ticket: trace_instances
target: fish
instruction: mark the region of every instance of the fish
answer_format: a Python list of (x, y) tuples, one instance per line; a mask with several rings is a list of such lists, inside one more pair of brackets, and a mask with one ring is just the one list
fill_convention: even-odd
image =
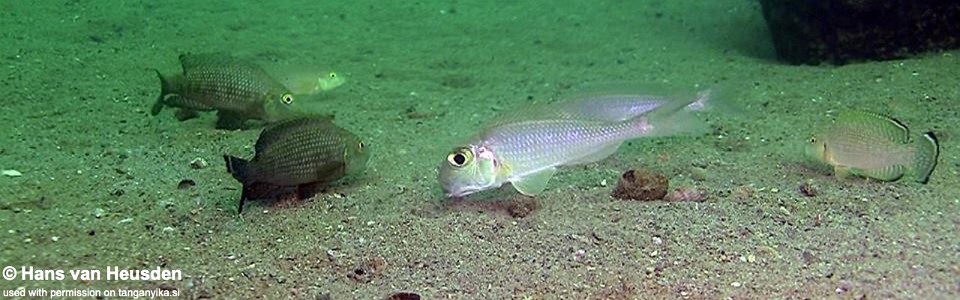
[(936, 135), (932, 132), (924, 133), (911, 142), (909, 129), (901, 122), (887, 116), (869, 112), (857, 111), (847, 111), (839, 114), (832, 126), (823, 132), (809, 139), (805, 151), (808, 157), (833, 167), (837, 177), (845, 178), (851, 175), (875, 179), (881, 181), (895, 181), (907, 175), (912, 176), (916, 182), (927, 183), (937, 164), (940, 148)]
[(673, 100), (665, 98), (629, 97), (595, 97), (566, 101), (515, 111), (497, 119), (464, 144), (453, 148), (439, 167), (438, 180), (446, 197), (463, 197), (474, 193), (497, 188), (508, 182), (521, 194), (533, 196), (542, 192), (550, 179), (560, 167), (596, 162), (613, 154), (624, 141), (637, 138), (679, 135), (693, 135), (706, 132), (706, 125), (693, 113), (699, 110), (709, 93), (705, 93), (695, 98), (683, 100)]
[(151, 115), (157, 115), (167, 106), (181, 109), (178, 116), (181, 120), (195, 116), (198, 111), (218, 111), (218, 128), (234, 129), (241, 127), (243, 121), (252, 119), (265, 121), (271, 123), (299, 115), (294, 107), (296, 98), (292, 92), (258, 65), (221, 53), (209, 53), (205, 54), (184, 54), (179, 56), (183, 73), (165, 77), (159, 70), (154, 70), (161, 83), (161, 92), (151, 110)]
[[(613, 94), (586, 95), (553, 104), (553, 114), (559, 114), (571, 118), (584, 118), (611, 121), (623, 121), (649, 112), (673, 101), (674, 97), (631, 93), (617, 93)], [(708, 89), (699, 92), (691, 97), (696, 97), (695, 101), (682, 108), (689, 111), (702, 111), (706, 109), (708, 100), (714, 98), (714, 90)], [(717, 101), (709, 101), (711, 105)]]
[(335, 125), (329, 117), (321, 116), (310, 116), (285, 120), (269, 126), (262, 131), (254, 147), (255, 153), (253, 159), (247, 160), (229, 155), (224, 155), (227, 171), (243, 185), (238, 211), (242, 213), (244, 203), (262, 193), (264, 188), (268, 190), (280, 187), (295, 187), (300, 188), (337, 181), (346, 176), (362, 173), (369, 159), (369, 152), (365, 144), (354, 134)]
[(296, 95), (314, 95), (335, 89), (346, 83), (347, 79), (343, 74), (333, 71), (316, 71), (314, 68), (287, 66), (281, 67), (273, 67), (274, 71), (270, 74), (277, 74), (276, 77), (281, 83)]

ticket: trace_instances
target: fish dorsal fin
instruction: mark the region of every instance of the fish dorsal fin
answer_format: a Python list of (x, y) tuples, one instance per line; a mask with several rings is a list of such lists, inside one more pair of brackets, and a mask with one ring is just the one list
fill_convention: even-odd
[(838, 115), (835, 125), (855, 129), (866, 134), (874, 135), (887, 138), (896, 143), (907, 143), (909, 140), (909, 131), (907, 127), (898, 120), (882, 115), (874, 113), (858, 111), (848, 111)]
[(297, 131), (303, 127), (310, 127), (323, 128), (333, 126), (332, 120), (333, 118), (329, 116), (311, 116), (301, 118), (293, 119), (274, 124), (266, 128), (260, 135), (256, 143), (255, 148), (256, 153), (261, 153), (271, 145), (291, 132)]
[(239, 59), (226, 53), (201, 53), (199, 54), (182, 54), (179, 58), (184, 74), (188, 74), (196, 70), (217, 70), (236, 74), (240, 76), (250, 76), (257, 79), (272, 82), (277, 81), (261, 67), (251, 62)]
[(523, 195), (532, 196), (540, 193), (545, 189), (548, 182), (556, 172), (556, 169), (552, 167), (535, 173), (529, 174), (511, 182), (514, 188)]

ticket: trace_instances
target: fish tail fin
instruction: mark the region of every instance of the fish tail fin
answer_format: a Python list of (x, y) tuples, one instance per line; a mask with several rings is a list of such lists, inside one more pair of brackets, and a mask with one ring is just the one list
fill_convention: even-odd
[(928, 182), (930, 176), (937, 164), (940, 150), (937, 138), (933, 132), (927, 132), (916, 142), (916, 146), (913, 165), (913, 170), (915, 173), (917, 181), (924, 184)]
[(224, 155), (225, 165), (226, 163), (227, 170), (235, 179), (242, 183), (246, 184), (248, 175), (249, 161), (236, 157), (228, 155)]
[(164, 107), (164, 100), (168, 94), (170, 94), (173, 89), (173, 85), (171, 81), (164, 76), (162, 74), (159, 70), (153, 69), (156, 73), (160, 81), (161, 85), (161, 92), (153, 106), (151, 110), (151, 115), (157, 115)]
[(224, 158), (227, 170), (234, 178), (243, 184), (240, 202), (238, 208), (238, 214), (242, 213), (245, 202), (249, 197), (250, 185), (248, 185), (247, 180), (249, 165), (249, 161), (229, 155), (224, 155)]
[(246, 201), (249, 197), (249, 194), (251, 190), (248, 186), (244, 185), (243, 190), (242, 188), (241, 198), (238, 205), (238, 215), (243, 213), (242, 212), (243, 208)]
[(709, 132), (708, 126), (697, 114), (698, 109), (693, 109), (699, 105), (703, 105), (709, 95), (701, 93), (698, 97), (684, 101), (674, 101), (645, 114), (633, 119), (636, 125), (640, 130), (642, 136), (654, 136), (699, 135)]

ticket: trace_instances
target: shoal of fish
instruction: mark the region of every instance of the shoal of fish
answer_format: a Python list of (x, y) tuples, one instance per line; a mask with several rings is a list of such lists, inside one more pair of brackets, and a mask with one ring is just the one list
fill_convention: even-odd
[[(225, 54), (187, 54), (179, 56), (183, 73), (166, 76), (157, 71), (162, 90), (150, 113), (157, 116), (166, 106), (179, 109), (177, 116), (182, 120), (193, 118), (201, 111), (217, 111), (218, 117), (217, 128), (241, 128), (246, 120), (260, 120), (266, 126), (255, 143), (253, 157), (248, 160), (224, 154), (227, 170), (243, 186), (238, 213), (247, 200), (270, 196), (265, 191), (327, 184), (364, 171), (371, 154), (359, 137), (335, 124), (332, 118), (298, 108), (295, 99), (299, 96), (334, 89), (345, 81), (333, 71), (306, 81), (292, 81), (283, 73), (274, 75), (257, 65)], [(709, 89), (688, 97), (675, 97), (626, 93), (600, 93), (548, 104), (520, 108), (496, 118), (463, 143), (452, 148), (438, 168), (438, 182), (446, 197), (464, 197), (508, 184), (521, 194), (536, 195), (544, 191), (554, 174), (565, 167), (599, 161), (614, 154), (624, 142), (633, 139), (672, 136), (700, 136), (710, 131), (701, 114), (720, 101)], [(908, 128), (893, 118), (866, 112), (852, 111), (841, 113), (830, 127), (810, 139), (806, 147), (806, 154), (814, 160), (833, 167), (838, 177), (859, 176), (881, 181), (892, 181), (907, 176), (926, 184), (937, 164), (940, 148), (935, 134), (930, 131), (911, 139)]]

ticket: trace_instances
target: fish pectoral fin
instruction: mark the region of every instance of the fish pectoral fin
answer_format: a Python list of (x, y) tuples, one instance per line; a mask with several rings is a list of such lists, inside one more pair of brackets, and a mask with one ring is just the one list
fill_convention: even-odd
[(512, 181), (511, 183), (516, 190), (522, 194), (529, 196), (534, 196), (540, 193), (545, 189), (548, 182), (556, 172), (556, 168), (550, 168), (539, 172), (527, 175), (520, 179)]
[(851, 170), (849, 167), (845, 166), (834, 166), (834, 172), (836, 177), (841, 179), (845, 179), (851, 176)]
[(894, 165), (886, 167), (876, 169), (864, 170), (853, 170), (853, 174), (882, 181), (894, 181), (900, 179), (904, 175), (905, 169), (902, 165)]

